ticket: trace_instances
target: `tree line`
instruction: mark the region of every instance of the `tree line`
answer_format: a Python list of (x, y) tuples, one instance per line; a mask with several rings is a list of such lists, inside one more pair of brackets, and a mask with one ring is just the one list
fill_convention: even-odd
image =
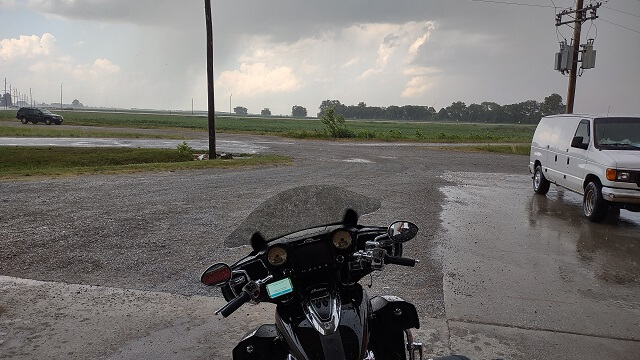
[(514, 123), (535, 124), (544, 116), (563, 113), (565, 109), (562, 97), (554, 93), (544, 98), (543, 102), (531, 100), (509, 105), (500, 105), (494, 102), (484, 102), (467, 106), (464, 102), (458, 101), (454, 102), (449, 106), (436, 111), (433, 107), (412, 105), (383, 107), (367, 106), (363, 101), (356, 105), (346, 105), (337, 100), (324, 100), (319, 107), (318, 117), (321, 117), (325, 109), (334, 108), (335, 115), (340, 115), (347, 119), (375, 119), (398, 120), (439, 121), (452, 121), (494, 123)]

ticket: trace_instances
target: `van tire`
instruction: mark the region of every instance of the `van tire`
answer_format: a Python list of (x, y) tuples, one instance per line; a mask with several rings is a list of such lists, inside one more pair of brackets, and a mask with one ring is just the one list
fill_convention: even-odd
[(609, 204), (603, 199), (601, 191), (601, 186), (594, 182), (589, 182), (585, 189), (583, 200), (583, 207), (584, 213), (588, 220), (595, 222), (600, 222), (606, 218), (609, 208)]
[(533, 189), (535, 193), (542, 195), (546, 195), (550, 187), (550, 183), (544, 176), (541, 165), (536, 165), (533, 178)]

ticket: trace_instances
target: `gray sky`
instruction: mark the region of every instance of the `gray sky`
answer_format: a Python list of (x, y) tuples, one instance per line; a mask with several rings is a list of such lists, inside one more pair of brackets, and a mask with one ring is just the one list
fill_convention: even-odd
[[(247, 107), (250, 113), (258, 113), (267, 106), (275, 114), (289, 115), (294, 104), (306, 107), (310, 115), (315, 115), (322, 100), (335, 98), (348, 105), (363, 101), (371, 106), (424, 105), (440, 108), (459, 100), (468, 104), (486, 101), (508, 104), (532, 99), (540, 101), (555, 91), (566, 100), (568, 78), (552, 69), (559, 38), (571, 38), (572, 30), (566, 26), (556, 29), (554, 4), (560, 9), (575, 6), (572, 0), (395, 0), (327, 0), (323, 1), (263, 0), (213, 1), (215, 54), (216, 110), (229, 112), (229, 104)], [(0, 77), (25, 94), (31, 87), (35, 101), (59, 102), (61, 83), (65, 104), (77, 99), (85, 105), (129, 108), (190, 109), (192, 98), (196, 109), (206, 109), (206, 53), (204, 1), (125, 0), (0, 0)], [(584, 24), (582, 42), (595, 37), (596, 69), (587, 70), (578, 80), (575, 112), (640, 113), (640, 0), (609, 0), (598, 12), (600, 19)]]

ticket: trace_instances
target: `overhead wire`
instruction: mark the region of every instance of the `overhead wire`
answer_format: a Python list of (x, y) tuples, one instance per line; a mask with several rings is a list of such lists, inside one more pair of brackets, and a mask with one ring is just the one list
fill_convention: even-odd
[[(556, 34), (558, 42), (562, 42), (560, 39), (560, 37), (562, 37), (564, 42), (568, 41), (567, 40), (567, 38), (559, 31), (559, 27), (557, 25), (556, 27)], [(558, 8), (555, 3), (554, 0), (551, 0), (552, 5), (553, 4), (555, 14), (557, 17), (558, 12), (557, 10)]]
[(615, 9), (607, 6), (602, 6), (602, 7), (607, 9), (610, 10), (622, 13), (628, 15), (640, 18), (640, 15), (635, 14), (620, 10)]
[(600, 20), (607, 23), (623, 28), (627, 30), (635, 32), (639, 34), (640, 34), (640, 31), (626, 27), (625, 26), (614, 23), (601, 18), (600, 16), (599, 18)]
[(552, 6), (546, 5), (533, 4), (523, 3), (510, 2), (506, 1), (486, 0), (472, 0), (470, 1), (479, 2), (489, 3), (502, 4), (508, 5), (523, 6), (533, 7), (548, 8), (552, 8)]

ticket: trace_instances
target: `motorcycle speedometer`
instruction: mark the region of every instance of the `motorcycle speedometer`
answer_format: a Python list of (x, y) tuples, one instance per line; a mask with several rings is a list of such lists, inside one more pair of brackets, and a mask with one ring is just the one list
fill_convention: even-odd
[(285, 263), (287, 259), (287, 250), (280, 246), (275, 246), (268, 250), (267, 254), (267, 258), (269, 263), (274, 266), (279, 266)]
[(332, 240), (335, 247), (342, 250), (342, 249), (346, 249), (351, 246), (352, 242), (352, 238), (350, 233), (347, 231), (343, 230), (339, 230), (334, 233)]

